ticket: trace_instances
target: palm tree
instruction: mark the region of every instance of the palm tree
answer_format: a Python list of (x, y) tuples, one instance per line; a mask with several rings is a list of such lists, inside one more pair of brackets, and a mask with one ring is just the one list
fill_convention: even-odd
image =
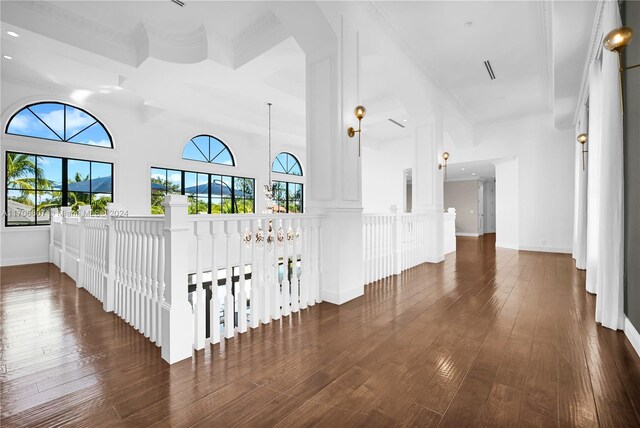
[(20, 190), (25, 194), (30, 190), (35, 190), (36, 187), (46, 189), (53, 188), (54, 182), (45, 178), (44, 170), (40, 167), (36, 167), (35, 156), (26, 154), (11, 153), (7, 153), (7, 186), (9, 189)]

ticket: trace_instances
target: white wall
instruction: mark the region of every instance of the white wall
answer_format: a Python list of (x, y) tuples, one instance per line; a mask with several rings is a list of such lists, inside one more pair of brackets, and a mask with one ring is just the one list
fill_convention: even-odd
[[(390, 142), (382, 142), (363, 146), (362, 151), (362, 200), (364, 213), (388, 213), (391, 205), (395, 205), (402, 211), (404, 207), (404, 169), (413, 168), (414, 143), (412, 139), (396, 140)], [(413, 170), (415, 175), (415, 167)]]
[[(5, 173), (6, 151), (21, 151), (29, 153), (112, 162), (114, 166), (114, 201), (133, 214), (150, 214), (150, 167), (169, 168), (256, 178), (256, 212), (261, 212), (265, 205), (262, 188), (268, 179), (268, 144), (266, 136), (240, 134), (231, 130), (191, 121), (186, 117), (178, 117), (161, 114), (143, 123), (140, 106), (127, 102), (117, 104), (109, 103), (95, 95), (82, 102), (75, 101), (69, 97), (70, 93), (52, 88), (37, 88), (3, 80), (1, 97), (2, 119), (2, 131), (11, 116), (26, 104), (42, 101), (59, 101), (82, 107), (99, 119), (108, 129), (113, 137), (115, 150), (2, 134), (2, 177)], [(0, 250), (0, 263), (4, 265), (48, 261), (48, 226), (5, 227), (3, 218), (0, 228), (1, 241)], [(181, 155), (185, 143), (192, 137), (199, 134), (211, 134), (225, 142), (233, 153), (236, 163), (235, 167), (183, 160)], [(283, 150), (293, 153), (306, 169), (304, 144), (280, 144), (275, 133), (272, 148), (273, 157)], [(299, 178), (289, 175), (273, 174), (273, 180), (305, 182), (305, 177)], [(1, 183), (2, 208), (5, 208), (5, 179)], [(265, 107), (265, 121), (268, 114)]]
[(463, 236), (478, 236), (478, 184), (477, 180), (468, 180), (466, 181), (453, 181), (444, 183), (444, 204), (445, 208), (456, 208), (456, 235)]
[[(514, 231), (510, 237), (500, 237), (500, 214), (505, 215), (504, 199), (500, 200), (500, 178), (496, 172), (497, 241), (515, 245), (524, 250), (533, 250), (557, 252), (571, 252), (572, 243), (574, 190), (573, 185), (574, 139), (573, 130), (556, 130), (553, 126), (552, 114), (543, 114), (519, 119), (476, 126), (474, 145), (468, 148), (453, 148), (449, 151), (456, 162), (491, 161), (517, 159), (517, 176), (512, 176), (514, 164), (509, 171), (512, 183), (502, 183), (502, 190), (517, 183), (518, 209), (510, 203), (512, 216), (517, 216), (518, 229), (517, 238)], [(514, 188), (508, 193), (515, 196)]]
[(495, 211), (496, 207), (495, 200), (495, 181), (493, 177), (488, 179), (484, 180), (484, 233), (496, 233), (496, 215)]
[(496, 208), (496, 246), (505, 248), (520, 249), (519, 201), (520, 197), (519, 193), (520, 191), (518, 182), (519, 168), (519, 163), (517, 158), (496, 163), (496, 184), (495, 188)]

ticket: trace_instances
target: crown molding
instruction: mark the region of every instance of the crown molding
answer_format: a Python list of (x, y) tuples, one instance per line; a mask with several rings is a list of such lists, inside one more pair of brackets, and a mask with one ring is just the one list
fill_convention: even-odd
[(603, 20), (605, 0), (598, 0), (595, 18), (593, 24), (588, 54), (585, 60), (577, 103), (574, 115), (572, 126), (575, 126), (578, 122), (581, 112), (582, 106), (586, 104), (589, 92), (589, 78), (588, 80), (590, 66), (596, 59), (601, 51), (602, 47)]
[(372, 16), (405, 53), (418, 67), (423, 73), (436, 87), (443, 97), (447, 99), (454, 108), (473, 125), (473, 121), (469, 113), (455, 95), (447, 89), (442, 80), (427, 60), (423, 56), (416, 45), (399, 27), (384, 8), (381, 1), (371, 0), (357, 3)]

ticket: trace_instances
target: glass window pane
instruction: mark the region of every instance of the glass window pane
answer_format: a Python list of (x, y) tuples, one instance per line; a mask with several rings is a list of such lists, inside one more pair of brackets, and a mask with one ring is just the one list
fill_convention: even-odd
[(181, 171), (172, 170), (168, 170), (167, 175), (168, 193), (175, 194), (180, 194), (182, 191), (182, 176)]
[(216, 196), (212, 195), (211, 200), (211, 213), (214, 214), (218, 214), (222, 212), (222, 201), (220, 197), (221, 196)]
[(62, 178), (62, 158), (55, 158), (38, 156), (37, 161), (37, 187), (39, 191), (40, 189), (47, 190), (52, 190), (54, 189), (61, 190)]
[(94, 193), (112, 193), (112, 165), (107, 163), (91, 162), (91, 191)]
[(64, 105), (57, 103), (40, 103), (29, 107), (29, 109), (47, 125), (57, 135), (56, 139), (64, 139)]
[(165, 197), (165, 191), (153, 191), (151, 194), (151, 214), (164, 214), (164, 207), (163, 205)]
[(8, 190), (7, 193), (7, 225), (31, 225), (35, 224), (35, 192), (26, 190)]
[(90, 184), (91, 176), (90, 174), (91, 170), (91, 162), (78, 160), (68, 160), (67, 174), (68, 180), (68, 192), (89, 192), (91, 188), (91, 182)]
[(282, 154), (277, 156), (273, 163), (273, 167), (272, 170), (273, 172), (282, 173), (286, 173), (286, 168), (285, 164), (287, 163)]
[(59, 137), (50, 129), (41, 122), (32, 112), (25, 108), (13, 117), (7, 129), (7, 133), (12, 134), (54, 140), (61, 141), (61, 137)]
[(167, 186), (166, 175), (167, 177), (167, 170), (163, 169), (156, 168), (152, 168), (150, 173), (151, 191), (154, 192), (166, 192)]
[(207, 162), (209, 161), (211, 156), (209, 146), (209, 136), (199, 136), (192, 139), (192, 141), (195, 145), (197, 151), (199, 151), (202, 159)]
[(58, 191), (38, 191), (37, 198), (37, 224), (46, 224), (50, 223), (50, 208), (60, 207), (62, 204), (62, 193)]
[(186, 195), (195, 195), (197, 192), (198, 185), (197, 180), (197, 173), (186, 172), (184, 175), (185, 179), (185, 188), (184, 190)]
[(68, 138), (72, 136), (74, 137), (68, 140), (70, 142), (102, 147), (112, 147), (112, 145), (109, 136), (103, 126), (100, 123), (96, 122), (93, 125), (74, 136), (68, 134), (67, 137)]
[(222, 196), (222, 191), (223, 187), (222, 176), (218, 175), (211, 175), (211, 192), (212, 198), (214, 195), (218, 197)]
[[(218, 164), (229, 165), (233, 165), (233, 160), (230, 151), (227, 149), (225, 149), (216, 156), (212, 161), (213, 162)], [(215, 153), (212, 154), (215, 156)]]
[(222, 201), (222, 205), (221, 212), (224, 214), (229, 214), (234, 212), (234, 210), (232, 206), (232, 202), (231, 198), (223, 198)]
[(112, 198), (111, 194), (101, 193), (96, 194), (91, 194), (91, 205), (93, 214), (104, 215), (107, 211), (107, 203), (112, 202)]
[(15, 153), (6, 153), (7, 161), (7, 189), (18, 189), (31, 190), (35, 189), (35, 179), (36, 157), (32, 155)]
[(231, 187), (233, 183), (233, 181), (232, 177), (228, 176), (222, 176), (222, 193), (223, 197), (231, 197), (232, 193), (232, 191)]
[(207, 161), (205, 156), (191, 140), (186, 145), (182, 155), (184, 159), (200, 161)]
[(209, 178), (208, 174), (202, 174), (198, 173), (197, 178), (198, 187), (197, 189), (198, 197), (206, 197), (208, 200), (209, 188)]
[(66, 105), (66, 140), (71, 141), (72, 137), (79, 132), (95, 123), (96, 119), (79, 109)]
[(77, 212), (80, 206), (86, 206), (91, 204), (91, 194), (88, 192), (75, 192), (69, 191), (67, 195), (67, 205), (70, 206), (73, 212)]

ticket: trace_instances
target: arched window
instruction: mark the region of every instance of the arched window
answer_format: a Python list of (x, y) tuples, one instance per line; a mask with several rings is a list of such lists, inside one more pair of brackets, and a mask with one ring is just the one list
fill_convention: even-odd
[(272, 171), (278, 173), (300, 176), (302, 176), (302, 170), (299, 162), (296, 157), (291, 154), (286, 152), (282, 152), (276, 156), (272, 166)]
[(82, 109), (66, 104), (58, 102), (41, 102), (26, 106), (12, 116), (8, 123), (6, 130), (7, 134), (24, 136), (49, 140), (103, 147), (113, 148), (112, 138), (104, 126), (92, 115)]
[(235, 163), (232, 155), (228, 147), (220, 140), (215, 137), (208, 135), (198, 135), (190, 140), (186, 145), (183, 151), (183, 159), (210, 163), (235, 166)]

